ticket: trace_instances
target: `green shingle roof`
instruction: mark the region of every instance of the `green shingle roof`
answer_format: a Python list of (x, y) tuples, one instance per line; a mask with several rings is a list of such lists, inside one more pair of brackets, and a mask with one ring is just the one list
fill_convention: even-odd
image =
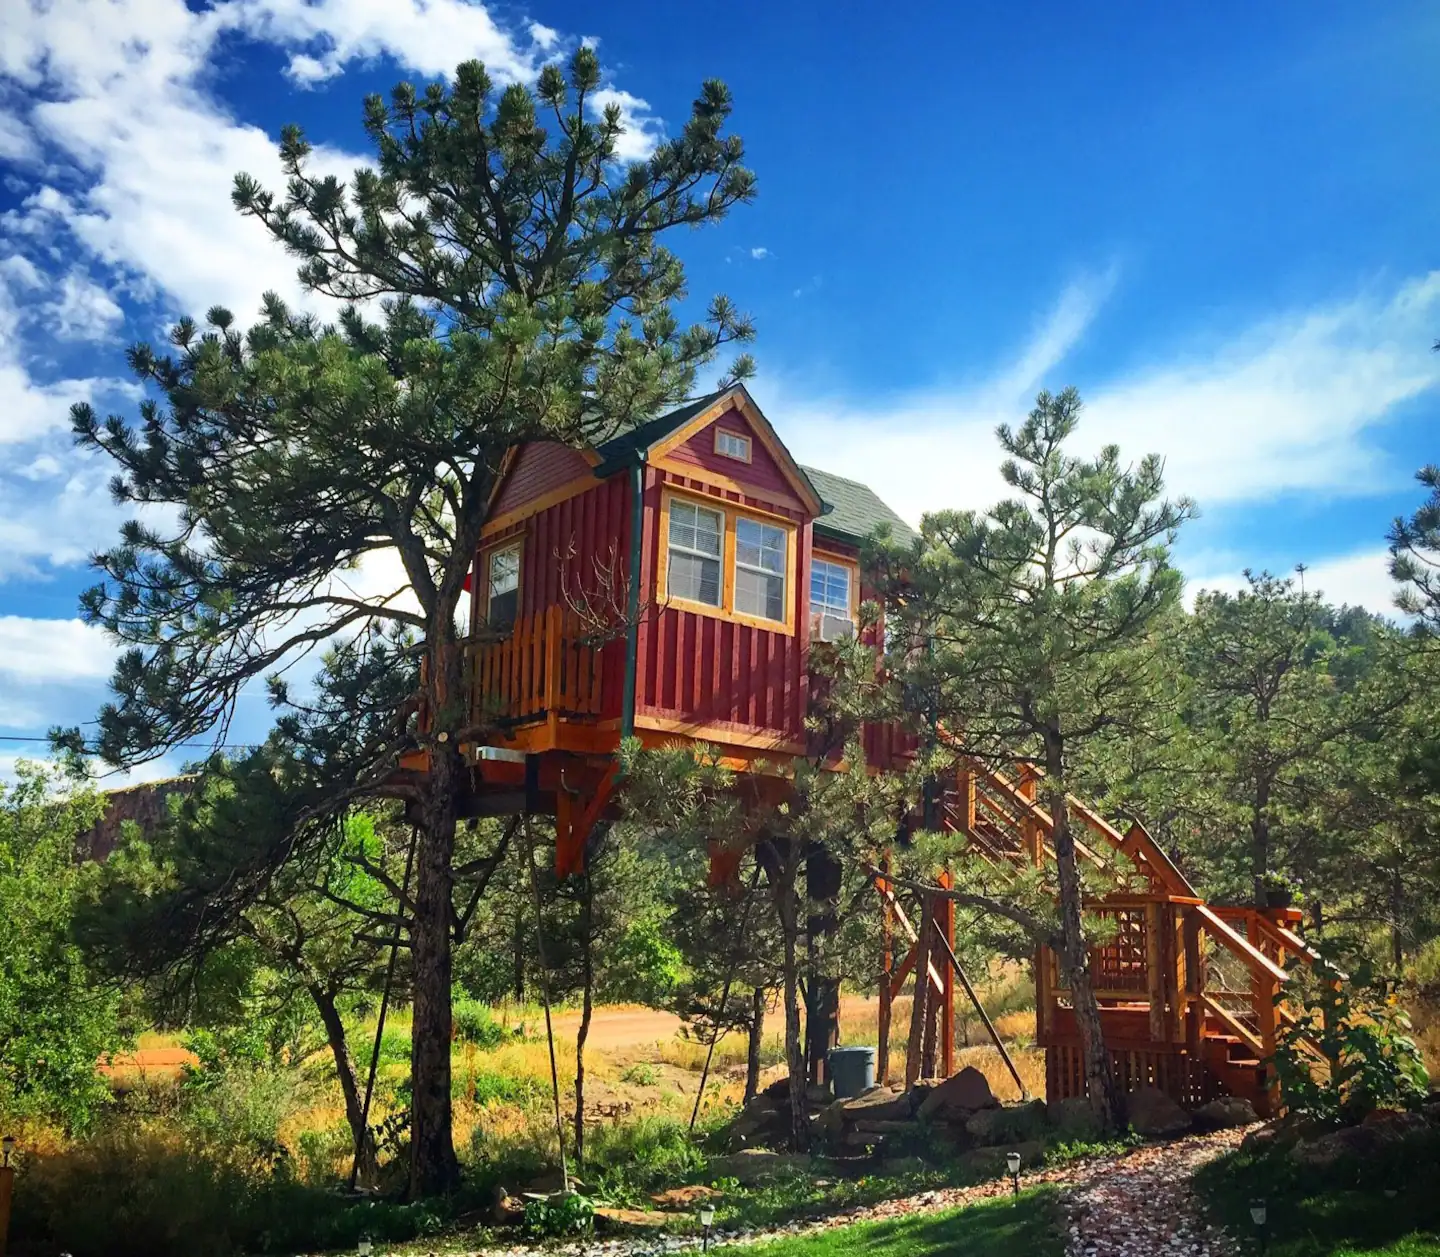
[(821, 498), (831, 510), (814, 522), (815, 533), (858, 544), (883, 524), (889, 524), (891, 539), (906, 543), (917, 536), (916, 532), (888, 506), (867, 485), (810, 467), (801, 467)]
[(683, 426), (714, 403), (726, 389), (702, 397), (678, 409), (639, 424), (613, 437), (596, 447), (603, 461), (597, 470), (602, 476), (622, 466), (638, 451), (647, 450)]

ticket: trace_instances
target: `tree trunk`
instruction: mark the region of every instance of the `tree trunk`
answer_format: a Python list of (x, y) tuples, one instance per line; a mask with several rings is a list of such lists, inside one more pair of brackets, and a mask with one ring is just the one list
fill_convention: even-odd
[(517, 909), (514, 920), (512, 943), (513, 973), (513, 993), (517, 1005), (523, 1004), (525, 993), (525, 967), (524, 922), (522, 913)]
[(590, 871), (586, 869), (579, 875), (582, 880), (580, 891), (580, 913), (582, 973), (582, 1014), (577, 1033), (574, 1124), (576, 1172), (580, 1173), (584, 1171), (585, 1142), (584, 1100), (585, 1068), (584, 1054), (593, 1012), (594, 973), (593, 956), (593, 885)]
[(1100, 1010), (1091, 982), (1088, 941), (1085, 936), (1082, 917), (1083, 899), (1075, 846), (1063, 784), (1063, 759), (1055, 754), (1047, 765), (1048, 781), (1059, 786), (1048, 792), (1059, 887), (1061, 937), (1060, 960), (1064, 963), (1082, 1049), (1088, 1104), (1105, 1131), (1118, 1129), (1121, 1112), (1120, 1098), (1109, 1053), (1104, 1041)]
[(761, 1066), (761, 1056), (766, 1010), (767, 993), (762, 987), (756, 987), (752, 992), (752, 1004), (751, 1017), (748, 1033), (744, 1103), (748, 1103), (757, 1095)]
[(1267, 777), (1262, 776), (1257, 783), (1251, 822), (1252, 840), (1252, 870), (1254, 903), (1259, 907), (1267, 907), (1268, 889), (1267, 882), (1269, 870), (1270, 827), (1268, 809), (1271, 793), (1271, 783)]
[(1392, 874), (1390, 903), (1392, 963), (1397, 977), (1402, 974), (1404, 963), (1404, 938), (1402, 917), (1403, 901), (1403, 877), (1401, 869), (1397, 867)]
[[(798, 956), (798, 906), (796, 902), (795, 870), (790, 868), (777, 889), (778, 898), (777, 909), (783, 937), (784, 999), (785, 1003), (785, 1050), (788, 1072), (792, 1143), (795, 1150), (804, 1151), (808, 1145), (807, 1088), (799, 1003)], [(785, 859), (793, 858), (787, 851)]]
[(451, 1061), (450, 1057), (452, 961), (451, 941), (454, 843), (456, 824), (456, 792), (463, 766), (452, 742), (434, 744), (431, 749), (430, 770), (422, 802), (415, 889), (415, 913), (411, 932), (413, 977), (412, 1079), (410, 1196), (414, 1199), (447, 1193), (459, 1183), (459, 1167), (452, 1140)]
[(923, 1043), (924, 1027), (930, 1002), (930, 985), (929, 974), (932, 937), (932, 904), (927, 896), (922, 900), (917, 928), (917, 940), (915, 944), (914, 983), (910, 1024), (907, 1046), (905, 1072), (905, 1085), (908, 1092), (920, 1076), (923, 1068)]
[(375, 1143), (368, 1127), (361, 1094), (348, 1048), (346, 1033), (333, 993), (317, 985), (311, 985), (307, 988), (322, 1020), (343, 1096), (347, 1122), (351, 1130), (353, 1155), (359, 1181), (368, 1184), (375, 1183), (378, 1167)]

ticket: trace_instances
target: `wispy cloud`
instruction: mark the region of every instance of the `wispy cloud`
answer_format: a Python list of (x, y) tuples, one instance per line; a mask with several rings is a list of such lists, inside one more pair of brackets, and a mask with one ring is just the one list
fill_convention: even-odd
[(751, 258), (757, 260), (762, 260), (769, 256), (769, 249), (763, 245), (750, 248), (749, 252)]
[(588, 106), (595, 117), (600, 117), (612, 106), (618, 110), (623, 130), (616, 145), (616, 158), (624, 162), (643, 161), (652, 155), (664, 135), (664, 121), (652, 114), (648, 102), (626, 91), (609, 87), (593, 93), (588, 99)]
[[(1389, 554), (1383, 547), (1370, 548), (1324, 557), (1306, 564), (1303, 576), (1296, 572), (1294, 564), (1265, 569), (1263, 564), (1249, 563), (1253, 570), (1270, 570), (1275, 575), (1289, 577), (1302, 584), (1306, 591), (1320, 595), (1330, 603), (1363, 607), (1370, 612), (1398, 620), (1403, 618), (1395, 606), (1396, 585), (1389, 575)], [(1246, 587), (1243, 571), (1246, 564), (1238, 555), (1224, 559), (1206, 555), (1190, 562), (1186, 593), (1190, 602), (1202, 590), (1234, 593)]]

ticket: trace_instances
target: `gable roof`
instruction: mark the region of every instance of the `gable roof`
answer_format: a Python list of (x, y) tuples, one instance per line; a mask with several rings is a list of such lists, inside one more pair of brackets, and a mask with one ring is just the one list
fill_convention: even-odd
[(882, 524), (889, 525), (891, 539), (904, 543), (913, 540), (919, 535), (867, 486), (856, 481), (810, 467), (803, 467), (803, 471), (829, 508), (827, 513), (815, 521), (814, 529), (817, 534), (858, 545)]
[(742, 384), (736, 384), (696, 400), (676, 410), (641, 424), (602, 443), (596, 451), (601, 461), (593, 470), (598, 477), (606, 477), (638, 459), (665, 453), (672, 446), (688, 436), (690, 429), (698, 430), (722, 414), (730, 402), (741, 412), (779, 465), (780, 470), (800, 500), (817, 515), (824, 510), (822, 497), (780, 439), (763, 413)]

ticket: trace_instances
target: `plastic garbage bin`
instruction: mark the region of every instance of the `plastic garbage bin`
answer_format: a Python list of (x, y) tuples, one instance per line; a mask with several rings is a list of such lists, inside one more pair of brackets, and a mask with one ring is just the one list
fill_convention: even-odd
[(876, 1059), (877, 1049), (869, 1046), (836, 1047), (828, 1053), (834, 1096), (838, 1099), (856, 1096), (875, 1086)]

